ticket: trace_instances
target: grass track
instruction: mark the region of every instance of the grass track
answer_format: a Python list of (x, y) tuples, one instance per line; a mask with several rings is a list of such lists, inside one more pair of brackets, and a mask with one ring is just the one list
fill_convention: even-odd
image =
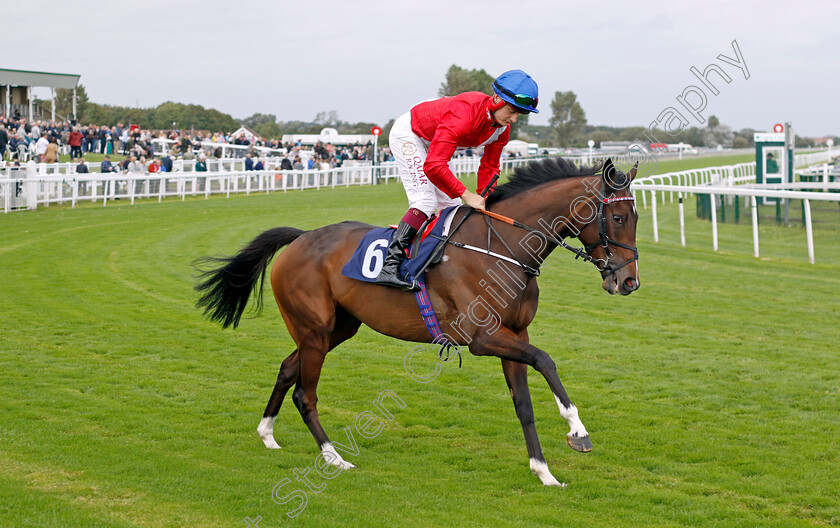
[(0, 347), (0, 526), (246, 526), (242, 519), (262, 516), (261, 526), (565, 526), (826, 526), (840, 524), (837, 439), (840, 435), (840, 377), (837, 316), (840, 311), (840, 234), (830, 221), (815, 225), (817, 265), (808, 265), (803, 229), (761, 225), (762, 261), (752, 258), (750, 225), (721, 225), (721, 252), (711, 252), (710, 224), (695, 219), (692, 201), (687, 201), (688, 248), (679, 248), (675, 206), (660, 207), (660, 244), (652, 243), (649, 211), (640, 211), (641, 290), (626, 298), (607, 297), (594, 270), (557, 251), (543, 269), (541, 308), (531, 329), (532, 342), (550, 352), (592, 438), (596, 450), (584, 456), (565, 447), (565, 425), (543, 380), (532, 372), (531, 391), (544, 452), (556, 477), (571, 484), (566, 490), (546, 489), (529, 473), (524, 442), (497, 360), (465, 356), (462, 370), (448, 365), (434, 382), (422, 386), (404, 374), (403, 359), (412, 346), (363, 329), (358, 336), (329, 355), (319, 387), (321, 419), (333, 441), (343, 442), (343, 431), (385, 389), (393, 389), (406, 403), (378, 438), (359, 441), (358, 470), (341, 473), (318, 494), (308, 491), (309, 506), (293, 521), (283, 514), (294, 506), (272, 502), (272, 487), (296, 468), (312, 467), (318, 451), (292, 404), (283, 406), (275, 430), (282, 451), (264, 450), (255, 432), (280, 362), (294, 347), (275, 308), (229, 332), (203, 321), (193, 305), (191, 260), (197, 256), (231, 253), (261, 231), (279, 225), (313, 228), (347, 218), (383, 225), (395, 221), (405, 208), (402, 188), (390, 186), (117, 206), (88, 204), (0, 216), (0, 287), (3, 318)]

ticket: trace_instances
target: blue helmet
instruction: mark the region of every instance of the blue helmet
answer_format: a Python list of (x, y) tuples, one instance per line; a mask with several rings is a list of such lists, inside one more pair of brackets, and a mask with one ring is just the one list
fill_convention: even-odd
[(501, 99), (524, 113), (540, 113), (536, 108), (538, 101), (538, 88), (537, 84), (528, 74), (521, 70), (515, 69), (506, 72), (500, 75), (493, 83), (493, 90)]

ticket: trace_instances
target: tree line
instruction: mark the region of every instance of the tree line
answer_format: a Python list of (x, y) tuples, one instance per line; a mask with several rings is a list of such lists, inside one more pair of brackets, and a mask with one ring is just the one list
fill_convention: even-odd
[[(257, 113), (243, 119), (238, 119), (214, 109), (207, 109), (199, 105), (165, 102), (153, 108), (134, 108), (99, 104), (89, 101), (84, 86), (77, 86), (77, 120), (83, 124), (92, 123), (111, 126), (117, 123), (134, 124), (147, 129), (191, 129), (231, 132), (243, 125), (265, 138), (279, 139), (285, 134), (317, 134), (325, 127), (335, 128), (340, 134), (368, 134), (376, 123), (370, 122), (349, 123), (341, 120), (336, 111), (320, 111), (311, 122), (278, 120), (276, 115)], [(528, 115), (522, 115), (511, 127), (511, 138), (537, 143), (542, 147), (585, 147), (590, 139), (598, 146), (604, 141), (626, 141), (643, 140), (647, 135), (667, 143), (685, 143), (695, 146), (745, 148), (754, 146), (753, 135), (756, 130), (748, 128), (736, 131), (721, 123), (717, 117), (711, 115), (706, 127), (687, 127), (674, 134), (656, 128), (651, 132), (645, 127), (615, 127), (590, 125), (576, 94), (572, 91), (556, 91), (547, 108), (543, 102), (540, 110), (552, 112), (548, 126), (529, 125)], [(453, 64), (447, 71), (438, 91), (439, 96), (451, 96), (468, 91), (476, 91), (491, 95), (494, 77), (482, 69), (466, 69)], [(72, 117), (72, 90), (56, 89), (56, 113)], [(797, 147), (810, 146), (813, 141), (796, 135)], [(395, 119), (391, 119), (383, 128), (383, 137), (387, 138)], [(48, 102), (41, 101), (43, 107), (48, 107)]]
[[(240, 122), (228, 114), (199, 105), (179, 103), (168, 101), (151, 108), (139, 108), (100, 104), (90, 101), (84, 86), (80, 84), (76, 89), (77, 100), (76, 105), (77, 122), (83, 125), (90, 124), (113, 126), (118, 123), (135, 124), (144, 129), (192, 129), (232, 132), (240, 127)], [(72, 89), (56, 89), (56, 113), (69, 120), (73, 117)], [(49, 101), (36, 101), (44, 108), (49, 108)]]
[[(738, 148), (754, 147), (754, 133), (759, 131), (749, 128), (735, 131), (727, 125), (721, 123), (716, 116), (709, 116), (707, 127), (690, 127), (682, 129), (677, 135), (655, 128), (651, 132), (645, 127), (625, 127), (593, 126), (588, 123), (585, 112), (573, 91), (556, 91), (551, 98), (549, 106), (546, 110), (544, 102), (540, 111), (551, 111), (548, 127), (530, 125), (526, 116), (521, 116), (512, 128), (511, 137), (539, 144), (543, 147), (585, 147), (591, 139), (598, 146), (604, 141), (626, 141), (643, 140), (647, 135), (666, 143), (686, 143), (694, 146)], [(449, 96), (468, 91), (478, 91), (492, 95), (493, 77), (481, 69), (469, 70), (453, 64), (447, 72), (439, 91), (439, 96)], [(810, 138), (796, 136), (796, 147), (810, 147), (814, 141)]]

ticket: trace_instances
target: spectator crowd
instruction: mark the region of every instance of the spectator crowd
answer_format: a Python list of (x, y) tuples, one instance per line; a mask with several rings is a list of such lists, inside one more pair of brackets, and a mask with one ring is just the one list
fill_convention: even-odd
[[(224, 153), (236, 157), (244, 157), (245, 170), (265, 170), (268, 161), (261, 153), (271, 148), (273, 157), (280, 170), (309, 170), (341, 167), (348, 160), (364, 161), (373, 159), (372, 143), (345, 145), (318, 142), (307, 149), (299, 141), (292, 143), (271, 139), (249, 138), (243, 133), (235, 137), (222, 132), (193, 134), (175, 130), (154, 132), (118, 123), (114, 126), (82, 125), (70, 121), (56, 122), (48, 120), (30, 121), (16, 113), (12, 116), (0, 115), (0, 167), (7, 158), (13, 165), (33, 159), (37, 163), (57, 163), (61, 153), (69, 155), (79, 172), (87, 172), (84, 156), (90, 152), (106, 156), (100, 167), (101, 172), (157, 173), (173, 171), (173, 159), (194, 160), (196, 172), (207, 171), (208, 159), (220, 159)], [(394, 160), (387, 146), (379, 150), (379, 161)], [(120, 163), (111, 163), (111, 155), (125, 156)], [(226, 153), (223, 145), (234, 145), (240, 147)]]

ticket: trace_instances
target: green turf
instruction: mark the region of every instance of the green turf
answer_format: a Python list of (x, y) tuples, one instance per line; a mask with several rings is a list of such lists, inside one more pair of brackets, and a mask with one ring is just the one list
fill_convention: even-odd
[(653, 174), (662, 174), (692, 169), (721, 166), (755, 161), (755, 154), (739, 154), (737, 155), (728, 155), (708, 157), (688, 158), (681, 160), (667, 160), (657, 161), (655, 165), (641, 165), (649, 170), (647, 173), (638, 175), (641, 177)]
[(240, 197), (139, 202), (136, 206), (80, 204), (0, 216), (0, 287), (3, 318), (0, 345), (0, 527), (243, 526), (260, 515), (260, 526), (589, 526), (791, 527), (840, 525), (838, 462), (840, 430), (840, 369), (837, 361), (840, 234), (830, 221), (816, 224), (817, 265), (808, 264), (803, 230), (761, 223), (762, 259), (753, 259), (750, 225), (721, 225), (721, 252), (712, 252), (710, 223), (695, 219), (692, 201), (687, 201), (688, 248), (679, 247), (675, 205), (659, 207), (661, 243), (653, 244), (649, 210), (640, 210), (639, 241), (642, 288), (629, 297), (608, 297), (594, 268), (557, 251), (544, 267), (540, 310), (531, 328), (531, 341), (549, 352), (593, 439), (594, 452), (582, 455), (565, 447), (566, 426), (543, 379), (533, 372), (530, 377), (538, 430), (550, 468), (569, 488), (546, 489), (530, 474), (524, 442), (497, 359), (465, 356), (462, 370), (450, 364), (428, 385), (409, 379), (402, 364), (412, 346), (365, 330), (329, 355), (319, 387), (321, 420), (334, 442), (347, 443), (343, 430), (385, 389), (393, 390), (406, 404), (375, 440), (355, 436), (360, 454), (346, 457), (360, 467), (329, 480), (314, 476), (321, 493), (308, 492), (308, 506), (293, 520), (285, 516), (297, 503), (276, 504), (271, 490), (283, 479), (293, 480), (278, 496), (300, 487), (293, 470), (314, 467), (318, 448), (289, 400), (274, 427), (282, 451), (265, 450), (255, 431), (281, 361), (294, 347), (275, 307), (227, 332), (203, 320), (194, 304), (192, 258), (231, 253), (265, 229), (285, 224), (309, 229), (348, 218), (382, 225), (399, 219), (406, 202), (399, 184)]

